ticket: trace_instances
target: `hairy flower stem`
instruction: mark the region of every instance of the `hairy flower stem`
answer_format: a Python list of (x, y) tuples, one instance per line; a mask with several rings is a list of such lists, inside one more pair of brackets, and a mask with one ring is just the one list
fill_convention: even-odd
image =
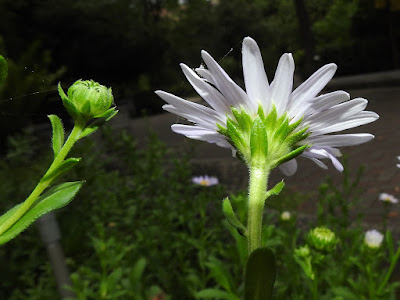
[(84, 128), (85, 124), (80, 124), (77, 122), (67, 140), (54, 160), (45, 174), (41, 179), (35, 188), (28, 197), (17, 209), (11, 217), (7, 219), (4, 223), (0, 224), (0, 235), (7, 231), (11, 227), (33, 206), (38, 198), (47, 187), (49, 187), (55, 178), (55, 177), (46, 178), (46, 176), (58, 168), (65, 158), (75, 143), (79, 138), (80, 134)]
[(259, 164), (250, 166), (250, 182), (249, 189), (248, 212), (248, 224), (247, 228), (248, 250), (249, 255), (256, 249), (261, 247), (262, 243), (262, 235), (261, 237), (262, 225), (263, 211), (266, 198), (266, 194), (268, 178), (270, 171), (266, 164)]

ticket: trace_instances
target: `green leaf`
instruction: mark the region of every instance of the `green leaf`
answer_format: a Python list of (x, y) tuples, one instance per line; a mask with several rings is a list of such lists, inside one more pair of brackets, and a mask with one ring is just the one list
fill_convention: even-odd
[(67, 172), (78, 163), (81, 159), (82, 158), (69, 158), (61, 163), (58, 168), (57, 168), (50, 173), (43, 177), (42, 181), (45, 181), (51, 178), (53, 178), (53, 180), (63, 175)]
[(231, 275), (227, 269), (226, 270), (225, 264), (216, 258), (211, 256), (209, 260), (206, 264), (209, 269), (210, 269), (211, 277), (222, 287), (226, 290), (226, 291), (231, 292), (232, 280), (233, 282)]
[(285, 185), (283, 180), (281, 181), (274, 186), (273, 188), (268, 191), (267, 191), (266, 195), (266, 199), (272, 195), (279, 195), (280, 191), (281, 192)]
[[(38, 218), (49, 212), (62, 207), (66, 205), (74, 198), (81, 187), (83, 183), (81, 180), (77, 182), (69, 182), (58, 185), (52, 188), (38, 198), (37, 203), (24, 215), (10, 228), (0, 236), (0, 245), (4, 244), (14, 238), (24, 230)], [(3, 215), (0, 219), (0, 222), (4, 222), (4, 220), (9, 218), (17, 208), (20, 204), (18, 205), (6, 213), (6, 219)]]
[(247, 232), (246, 228), (245, 227), (239, 220), (236, 216), (233, 210), (232, 206), (228, 197), (226, 197), (223, 201), (223, 212), (226, 218), (230, 225), (232, 225), (237, 230), (240, 235), (245, 236), (246, 236)]
[(216, 289), (205, 289), (196, 293), (195, 296), (197, 299), (205, 298), (218, 299), (235, 300), (239, 300), (241, 299), (237, 296), (222, 290)]
[(54, 154), (54, 156), (58, 156), (57, 155), (61, 149), (64, 143), (64, 129), (61, 120), (58, 116), (54, 115), (47, 115), (50, 120), (52, 127), (52, 146)]
[(8, 66), (6, 60), (3, 56), (0, 55), (0, 83), (4, 81), (7, 78), (8, 74)]
[(393, 238), (391, 232), (392, 231), (387, 230), (386, 233), (386, 237), (385, 235), (387, 247), (389, 252), (389, 261), (392, 261), (394, 257), (395, 254), (394, 249)]
[(276, 273), (276, 269), (275, 256), (272, 250), (268, 248), (258, 248), (252, 252), (249, 258), (246, 266), (245, 283), (245, 300), (268, 300), (272, 298), (273, 286), (275, 281)]
[(250, 146), (252, 159), (261, 159), (265, 160), (267, 156), (268, 152), (268, 141), (266, 127), (260, 117), (258, 117), (254, 120), (253, 125), (251, 131), (250, 142)]
[(130, 276), (132, 284), (140, 281), (142, 277), (144, 270), (147, 264), (147, 263), (146, 259), (142, 257), (136, 262), (132, 269), (131, 276)]

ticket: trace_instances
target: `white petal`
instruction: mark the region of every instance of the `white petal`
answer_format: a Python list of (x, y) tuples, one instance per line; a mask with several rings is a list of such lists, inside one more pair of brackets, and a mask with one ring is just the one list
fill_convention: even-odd
[(376, 113), (368, 111), (363, 111), (342, 121), (340, 119), (335, 121), (331, 119), (330, 122), (320, 123), (316, 125), (318, 126), (312, 127), (311, 124), (308, 130), (312, 132), (310, 136), (315, 136), (330, 133), (336, 132), (356, 127), (362, 125), (370, 123), (377, 120), (380, 117)]
[(217, 111), (223, 114), (231, 112), (229, 104), (223, 96), (218, 90), (208, 83), (203, 80), (192, 70), (187, 66), (181, 63), (182, 70), (187, 79), (199, 95), (213, 108)]
[(242, 61), (245, 85), (247, 93), (249, 97), (254, 103), (258, 105), (258, 103), (262, 104), (265, 110), (269, 112), (270, 102), (269, 83), (265, 71), (263, 62), (259, 48), (256, 42), (250, 37), (246, 37), (243, 42), (242, 55)]
[(312, 144), (320, 146), (340, 147), (345, 146), (351, 146), (361, 144), (369, 141), (375, 137), (371, 134), (367, 133), (360, 133), (356, 134), (347, 134), (329, 135), (325, 135), (313, 137), (309, 137), (299, 143), (300, 144)]
[[(356, 114), (364, 110), (367, 105), (368, 101), (362, 98), (358, 98), (336, 105), (327, 110), (314, 114), (304, 118), (304, 125), (310, 125), (310, 127), (316, 126), (320, 123), (325, 124), (330, 122), (334, 122), (334, 120), (338, 121), (338, 119), (343, 120)], [(311, 127), (309, 131), (312, 131)]]
[(329, 158), (336, 169), (340, 172), (342, 172), (344, 168), (343, 167), (342, 165), (330, 151), (331, 147), (321, 147), (315, 146), (306, 150), (304, 153), (308, 153), (309, 157), (313, 157), (316, 159)]
[(296, 159), (292, 159), (280, 165), (279, 164), (279, 168), (283, 174), (287, 176), (291, 176), (294, 175), (297, 170), (297, 163)]
[(204, 141), (206, 141), (210, 143), (215, 143), (219, 141), (223, 136), (215, 131), (200, 127), (201, 126), (196, 126), (177, 124), (173, 124), (171, 127), (172, 131), (176, 133), (184, 135), (189, 138)]
[(238, 108), (242, 105), (246, 108), (250, 110), (251, 112), (255, 112), (257, 108), (253, 104), (249, 99), (246, 93), (233, 81), (219, 65), (204, 49), (201, 53), (203, 59), (211, 73), (214, 80), (215, 84), (218, 89), (229, 102), (231, 106)]
[(317, 97), (306, 100), (304, 100), (301, 106), (295, 111), (288, 112), (291, 119), (292, 124), (300, 119), (300, 118), (309, 116), (316, 113), (324, 111), (334, 106), (350, 99), (350, 95), (346, 92), (342, 91), (337, 91), (325, 94), (324, 94)]
[(196, 73), (197, 73), (207, 81), (215, 85), (214, 79), (212, 77), (211, 72), (207, 69), (203, 67), (200, 67), (195, 69)]
[(201, 124), (210, 128), (216, 128), (216, 124), (219, 123), (222, 125), (225, 123), (225, 117), (213, 110), (209, 108), (199, 104), (185, 100), (181, 98), (171, 94), (161, 91), (154, 92), (161, 98), (172, 106), (167, 105), (163, 106), (164, 109), (174, 113), (188, 119), (189, 121)]
[(308, 114), (312, 114), (317, 112), (321, 112), (350, 99), (350, 95), (347, 92), (343, 91), (335, 91), (330, 93), (324, 94), (312, 99), (311, 101), (310, 109), (305, 113)]
[(320, 167), (323, 169), (327, 170), (328, 168), (323, 162), (316, 158), (311, 155), (307, 152), (303, 152), (300, 156), (301, 156), (305, 157), (309, 159), (315, 163)]
[(285, 53), (287, 54), (282, 55), (279, 61), (278, 65), (273, 82), (271, 84), (271, 101), (275, 104), (278, 114), (281, 115), (284, 111), (288, 102), (290, 93), (291, 93), (293, 85), (294, 61), (291, 54)]
[(333, 64), (328, 64), (322, 67), (309, 77), (307, 80), (294, 90), (290, 97), (288, 110), (290, 115), (294, 114), (301, 106), (303, 101), (308, 99), (313, 98), (321, 91), (332, 78), (335, 73), (337, 69), (337, 65)]

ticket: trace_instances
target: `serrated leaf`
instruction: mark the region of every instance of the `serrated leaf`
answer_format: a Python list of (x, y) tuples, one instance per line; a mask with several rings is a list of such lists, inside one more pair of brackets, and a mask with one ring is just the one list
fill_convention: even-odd
[(0, 54), (0, 83), (1, 83), (7, 78), (8, 74), (8, 67), (6, 59), (2, 56)]
[(53, 178), (53, 180), (60, 177), (70, 170), (73, 167), (82, 159), (80, 158), (69, 158), (61, 163), (58, 168), (57, 168), (50, 173), (43, 177), (42, 181), (45, 181), (51, 178)]
[[(37, 203), (26, 213), (10, 228), (0, 236), (0, 245), (4, 244), (14, 238), (24, 230), (30, 225), (38, 218), (49, 212), (62, 207), (66, 205), (74, 198), (84, 182), (80, 181), (78, 182), (69, 182), (58, 185), (52, 188), (48, 191), (38, 198)], [(15, 207), (5, 214), (9, 216), (7, 218), (11, 216), (12, 212), (17, 208)], [(0, 221), (4, 221), (3, 215)], [(16, 205), (19, 206), (20, 204)]]
[(58, 156), (57, 155), (61, 149), (64, 143), (64, 129), (61, 120), (58, 116), (54, 115), (47, 115), (50, 120), (52, 127), (52, 146), (54, 154), (54, 156)]
[(233, 210), (232, 206), (228, 197), (226, 197), (223, 201), (223, 212), (226, 218), (230, 225), (231, 225), (237, 230), (240, 235), (245, 236), (246, 236), (247, 232), (246, 228), (245, 227), (239, 220), (233, 211)]
[(254, 120), (253, 125), (251, 131), (250, 142), (250, 146), (252, 159), (256, 158), (261, 158), (265, 159), (268, 153), (268, 141), (266, 127), (260, 117), (258, 117)]
[(245, 282), (245, 300), (267, 300), (272, 299), (273, 286), (275, 281), (276, 275), (276, 269), (275, 256), (272, 250), (268, 248), (258, 248), (251, 253), (248, 260), (246, 267)]
[(235, 295), (232, 294), (222, 290), (216, 289), (205, 289), (200, 291), (195, 294), (196, 299), (208, 298), (211, 299), (217, 299), (236, 300), (240, 300), (240, 298)]

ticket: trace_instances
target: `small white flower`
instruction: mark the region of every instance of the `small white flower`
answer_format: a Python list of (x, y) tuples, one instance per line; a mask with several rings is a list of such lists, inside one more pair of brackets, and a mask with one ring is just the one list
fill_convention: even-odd
[(367, 246), (372, 249), (376, 249), (380, 247), (382, 243), (384, 237), (383, 234), (378, 231), (374, 229), (375, 230), (370, 230), (365, 233), (364, 241)]
[(288, 211), (283, 211), (280, 216), (280, 219), (284, 221), (287, 221), (291, 219), (291, 213)]
[[(205, 51), (200, 52), (207, 68), (202, 67), (193, 70), (184, 64), (180, 65), (186, 78), (201, 97), (208, 103), (210, 107), (197, 104), (163, 91), (155, 91), (167, 104), (162, 109), (182, 117), (195, 124), (193, 125), (174, 124), (170, 127), (175, 132), (190, 138), (216, 144), (220, 146), (242, 151), (220, 130), (227, 127), (228, 120), (241, 123), (237, 116), (239, 111), (243, 111), (253, 122), (258, 117), (276, 113), (278, 117), (286, 117), (289, 121), (289, 125), (294, 125), (293, 134), (300, 133), (305, 129), (304, 136), (289, 147), (285, 153), (277, 153), (277, 148), (273, 136), (268, 135), (268, 157), (276, 156), (270, 160), (276, 163), (285, 175), (293, 175), (297, 169), (297, 163), (295, 158), (289, 157), (280, 161), (278, 156), (283, 157), (293, 150), (302, 146), (310, 146), (293, 156), (301, 155), (311, 160), (326, 170), (328, 168), (320, 159), (330, 159), (337, 170), (341, 172), (343, 167), (336, 157), (340, 157), (341, 153), (338, 147), (358, 145), (371, 140), (374, 136), (368, 133), (342, 134), (331, 134), (372, 122), (380, 118), (376, 113), (364, 110), (368, 102), (365, 98), (358, 98), (351, 100), (349, 94), (344, 91), (336, 91), (324, 94), (318, 95), (334, 75), (337, 67), (334, 63), (323, 66), (312, 75), (302, 84), (293, 91), (293, 76), (295, 67), (292, 55), (288, 52), (280, 58), (274, 79), (270, 84), (268, 80), (258, 45), (252, 38), (247, 37), (243, 40), (242, 61), (246, 91), (237, 85), (211, 56)], [(250, 139), (249, 135), (244, 134), (246, 139), (242, 143), (246, 150)], [(241, 154), (246, 157), (246, 152)], [(237, 112), (234, 117), (235, 108)]]
[(218, 178), (211, 176), (206, 175), (204, 176), (197, 176), (192, 178), (192, 182), (198, 185), (204, 186), (208, 186), (217, 185), (219, 182)]
[(392, 195), (385, 193), (381, 193), (379, 196), (379, 200), (386, 202), (392, 203), (394, 204), (398, 203), (399, 200)]
[[(400, 156), (397, 156), (397, 158), (400, 162)], [(396, 164), (397, 167), (400, 168), (400, 164)]]

